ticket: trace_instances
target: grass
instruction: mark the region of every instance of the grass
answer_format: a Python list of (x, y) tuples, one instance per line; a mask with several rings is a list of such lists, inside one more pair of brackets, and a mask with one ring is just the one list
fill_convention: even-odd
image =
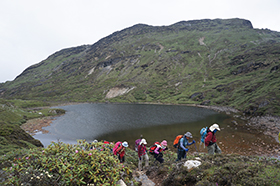
[(50, 103), (40, 101), (28, 100), (8, 100), (0, 99), (0, 129), (1, 127), (0, 136), (1, 140), (0, 145), (0, 155), (18, 149), (34, 147), (38, 146), (42, 146), (41, 142), (35, 139), (19, 127), (30, 119), (37, 118), (41, 118), (47, 116), (53, 116), (60, 115), (65, 113), (65, 111), (61, 109), (49, 108)]
[[(164, 181), (162, 185), (168, 185), (172, 183), (174, 185), (181, 185), (193, 183), (190, 185), (257, 185), (279, 185), (280, 175), (278, 170), (280, 165), (279, 160), (268, 158), (262, 158), (253, 156), (227, 155), (218, 155), (210, 156), (201, 154), (200, 157), (202, 162), (201, 166), (190, 171), (187, 170), (181, 166), (174, 167), (172, 171)], [(194, 156), (189, 156), (188, 159), (194, 159)]]
[[(279, 33), (266, 30), (252, 29), (248, 26), (243, 25), (244, 20), (235, 19), (231, 20), (217, 20), (196, 22), (190, 27), (178, 24), (165, 27), (154, 27), (142, 25), (129, 28), (109, 36), (92, 45), (90, 50), (84, 51), (86, 47), (82, 46), (61, 50), (32, 68), (14, 81), (0, 85), (5, 91), (2, 98), (35, 99), (42, 101), (92, 101), (105, 102), (105, 92), (118, 85), (135, 86), (135, 90), (119, 98), (114, 98), (109, 102), (155, 102), (180, 104), (194, 101), (189, 98), (193, 93), (201, 92), (205, 95), (204, 99), (196, 100), (195, 104), (199, 104), (206, 100), (210, 100), (212, 105), (228, 105), (245, 112), (253, 105), (247, 103), (254, 103), (258, 111), (253, 114), (260, 115), (271, 114), (280, 115), (280, 111), (276, 109), (279, 105), (277, 101), (270, 101), (267, 107), (259, 109), (262, 100), (279, 100), (278, 88), (279, 70), (270, 72), (273, 67), (280, 64), (280, 55), (278, 51), (280, 44)], [(110, 70), (97, 65), (98, 64), (111, 61)], [(217, 85), (224, 85), (226, 90), (220, 92), (214, 89)], [(206, 46), (199, 44), (199, 39), (203, 37)], [(88, 76), (88, 72), (95, 67), (94, 72)], [(180, 86), (173, 86), (180, 81)], [(160, 45), (164, 47), (159, 53)], [(180, 95), (181, 99), (176, 99)]]

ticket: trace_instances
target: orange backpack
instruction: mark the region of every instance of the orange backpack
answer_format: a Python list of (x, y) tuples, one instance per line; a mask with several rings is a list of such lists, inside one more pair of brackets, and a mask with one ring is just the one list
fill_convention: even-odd
[(184, 136), (182, 135), (178, 135), (175, 139), (173, 143), (173, 145), (175, 148), (179, 148), (178, 147), (179, 140)]

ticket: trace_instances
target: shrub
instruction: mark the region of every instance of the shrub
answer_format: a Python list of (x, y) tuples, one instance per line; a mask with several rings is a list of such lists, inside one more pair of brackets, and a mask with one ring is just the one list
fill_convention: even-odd
[(6, 168), (2, 169), (9, 175), (4, 184), (11, 185), (84, 185), (88, 184), (101, 185), (116, 185), (116, 182), (122, 178), (127, 183), (131, 177), (131, 170), (120, 163), (118, 159), (112, 153), (113, 144), (105, 144), (101, 142), (94, 143), (94, 146), (84, 141), (78, 141), (77, 145), (64, 144), (63, 142), (53, 143), (46, 148), (37, 148), (27, 151), (19, 152), (17, 156), (13, 153), (1, 157), (0, 161)]

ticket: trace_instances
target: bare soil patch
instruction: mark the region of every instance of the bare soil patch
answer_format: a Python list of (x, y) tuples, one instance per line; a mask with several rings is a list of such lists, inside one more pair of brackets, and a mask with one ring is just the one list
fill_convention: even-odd
[(45, 127), (46, 127), (50, 125), (54, 119), (54, 117), (50, 116), (49, 117), (39, 118), (29, 120), (24, 124), (20, 127), (28, 133), (33, 136), (34, 135), (38, 132), (40, 132), (40, 131), (44, 134), (50, 132), (42, 128)]

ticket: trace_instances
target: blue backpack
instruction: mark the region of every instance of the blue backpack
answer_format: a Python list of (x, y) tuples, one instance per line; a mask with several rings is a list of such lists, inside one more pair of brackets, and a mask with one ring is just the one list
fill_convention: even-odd
[(201, 138), (201, 142), (204, 143), (205, 142), (206, 134), (207, 136), (207, 131), (208, 127), (205, 127), (200, 130)]

